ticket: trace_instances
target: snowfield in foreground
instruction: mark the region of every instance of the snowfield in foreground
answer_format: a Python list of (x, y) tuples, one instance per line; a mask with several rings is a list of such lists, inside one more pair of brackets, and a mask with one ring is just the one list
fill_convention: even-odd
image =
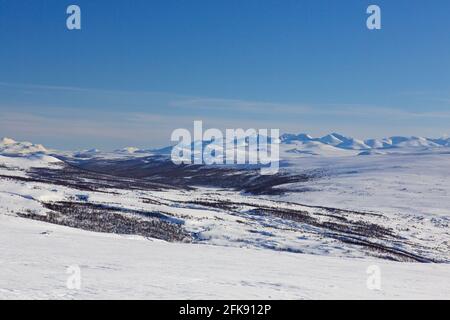
[[(0, 299), (207, 299), (409, 299), (448, 299), (450, 295), (450, 266), (443, 264), (400, 263), (366, 259), (351, 259), (317, 256), (261, 250), (189, 244), (179, 244), (113, 235), (94, 233), (0, 214)], [(379, 266), (381, 273), (381, 290), (369, 290), (367, 286), (367, 268), (373, 265)], [(81, 271), (81, 290), (69, 290), (66, 285), (69, 276), (66, 272), (70, 266), (78, 266)]]
[[(292, 152), (292, 142), (284, 146), (282, 171), (275, 176), (261, 176), (258, 169), (234, 167), (192, 166), (176, 166), (165, 156), (146, 153), (82, 154), (47, 152), (43, 146), (2, 139), (0, 151), (0, 299), (108, 299), (234, 299), (407, 299), (450, 299), (450, 152), (447, 146), (423, 148), (401, 148), (383, 149), (386, 154), (363, 154), (341, 148), (337, 155), (317, 155), (306, 153), (303, 145), (296, 145), (296, 152)], [(81, 269), (81, 290), (70, 290), (66, 285), (73, 267)], [(370, 290), (366, 283), (376, 275), (373, 270), (380, 270), (381, 290)], [(309, 141), (307, 146), (322, 147), (318, 141)], [(337, 142), (336, 137), (325, 141)]]

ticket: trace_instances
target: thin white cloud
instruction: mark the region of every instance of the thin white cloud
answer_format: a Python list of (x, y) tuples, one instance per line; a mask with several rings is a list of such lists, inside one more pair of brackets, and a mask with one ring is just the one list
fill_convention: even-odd
[[(147, 91), (109, 90), (104, 89), (49, 85), (23, 84), (0, 82), (0, 86), (11, 87), (32, 90), (49, 90), (73, 92), (89, 92), (97, 94), (100, 99), (103, 94), (105, 100), (115, 94), (127, 95), (141, 101), (142, 106), (148, 105), (157, 108), (158, 106), (163, 110), (167, 108), (181, 109), (187, 111), (195, 111), (202, 112), (207, 114), (216, 111), (226, 111), (231, 112), (229, 117), (239, 117), (239, 115), (245, 113), (259, 115), (277, 115), (281, 117), (290, 115), (331, 116), (382, 116), (411, 117), (416, 118), (420, 117), (433, 118), (450, 117), (450, 111), (426, 111), (420, 112), (402, 108), (381, 106), (382, 105), (356, 104), (339, 103), (331, 104), (308, 104), (302, 103), (294, 104), (260, 101), (189, 96), (165, 92)], [(450, 102), (450, 99), (438, 99), (442, 102)]]
[[(417, 135), (448, 131), (444, 121), (450, 117), (450, 111), (416, 111), (390, 107), (361, 104), (296, 104), (203, 97), (196, 97), (150, 92), (119, 91), (71, 87), (9, 84), (0, 81), (0, 86), (11, 87), (38, 92), (46, 90), (71, 93), (71, 99), (80, 97), (80, 103), (90, 103), (90, 96), (83, 93), (90, 92), (95, 93), (96, 106), (81, 105), (78, 109), (72, 103), (70, 107), (56, 103), (52, 106), (46, 105), (46, 101), (17, 101), (14, 106), (0, 104), (0, 134), (31, 139), (42, 137), (55, 137), (69, 141), (80, 140), (88, 146), (91, 138), (109, 145), (123, 146), (131, 144), (145, 146), (163, 145), (168, 143), (172, 131), (177, 128), (191, 129), (194, 120), (203, 120), (205, 127), (222, 129), (229, 128), (259, 128), (279, 129), (283, 132), (306, 132), (319, 135), (337, 131), (356, 136), (365, 137), (410, 132)], [(140, 101), (139, 110), (127, 106), (127, 101)], [(441, 126), (431, 128), (424, 122), (440, 122)], [(119, 101), (112, 111), (108, 106), (109, 101)], [(115, 93), (126, 94), (125, 99), (116, 99)], [(123, 108), (119, 107), (123, 101)]]

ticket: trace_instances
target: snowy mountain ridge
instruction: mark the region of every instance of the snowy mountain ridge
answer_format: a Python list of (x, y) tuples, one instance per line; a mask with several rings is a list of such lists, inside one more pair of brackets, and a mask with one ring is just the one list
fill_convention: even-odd
[(0, 154), (4, 155), (21, 156), (35, 154), (45, 154), (49, 152), (43, 145), (39, 144), (34, 144), (30, 142), (18, 142), (10, 138), (6, 137), (0, 140)]
[(281, 142), (285, 144), (302, 143), (313, 141), (343, 149), (361, 150), (376, 149), (384, 149), (402, 147), (435, 147), (450, 146), (450, 137), (442, 137), (437, 139), (414, 136), (409, 137), (403, 136), (396, 136), (380, 139), (372, 139), (360, 140), (342, 135), (337, 133), (332, 133), (322, 137), (316, 138), (301, 132), (300, 134), (284, 134), (280, 136)]
[[(288, 154), (327, 155), (362, 155), (379, 154), (389, 151), (412, 150), (426, 150), (446, 147), (450, 147), (450, 137), (432, 138), (413, 136), (409, 137), (403, 136), (395, 136), (379, 139), (375, 139), (371, 138), (362, 140), (336, 133), (331, 133), (321, 137), (314, 137), (305, 133), (293, 134), (287, 133), (280, 136), (281, 150)], [(150, 154), (170, 155), (173, 146), (168, 146), (157, 149), (142, 149), (134, 147), (126, 147), (109, 152), (104, 152), (95, 148), (87, 150), (69, 152), (70, 155), (79, 158), (85, 158), (102, 157), (106, 155), (109, 157), (129, 157), (144, 156)], [(10, 138), (6, 138), (0, 139), (0, 154), (10, 156), (26, 156), (36, 154), (64, 155), (64, 152), (50, 151), (41, 144), (36, 144), (29, 142), (18, 142)], [(217, 144), (217, 142), (204, 141), (200, 143), (205, 147), (211, 143)], [(247, 140), (243, 141), (238, 144), (246, 144)]]

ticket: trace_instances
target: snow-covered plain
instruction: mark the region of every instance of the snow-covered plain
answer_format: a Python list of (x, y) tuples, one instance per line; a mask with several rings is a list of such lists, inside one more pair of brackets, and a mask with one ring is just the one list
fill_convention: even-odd
[(323, 172), (323, 178), (310, 181), (300, 184), (289, 186), (293, 189), (299, 188), (303, 190), (302, 194), (290, 195), (283, 198), (293, 200), (299, 200), (310, 204), (334, 206), (344, 208), (381, 211), (387, 213), (416, 214), (431, 217), (450, 217), (450, 149), (445, 151), (436, 151), (400, 153), (391, 153), (383, 155), (358, 156), (354, 157), (312, 157), (296, 159), (292, 163), (294, 171), (305, 170), (319, 170)]
[[(80, 298), (95, 299), (107, 298), (202, 299), (228, 298), (301, 299), (365, 298), (384, 299), (450, 299), (450, 169), (450, 150), (442, 140), (437, 148), (434, 141), (417, 138), (362, 142), (335, 134), (319, 139), (301, 136), (292, 138), (282, 145), (283, 172), (290, 175), (304, 174), (312, 179), (284, 183), (274, 187), (287, 190), (278, 194), (260, 195), (215, 186), (190, 188), (161, 186), (140, 180), (99, 174), (77, 169), (58, 159), (58, 153), (46, 151), (42, 146), (5, 139), (0, 144), (0, 299)], [(103, 228), (78, 221), (71, 211), (92, 215), (104, 211), (111, 217), (119, 217), (125, 229), (116, 229), (115, 234), (94, 232)], [(181, 239), (184, 231), (190, 236), (182, 242), (171, 243), (153, 238), (139, 228), (136, 234), (127, 227), (148, 223), (153, 231), (155, 221), (174, 224), (169, 239)], [(68, 266), (78, 266), (82, 273), (82, 286), (79, 291), (66, 288)], [(83, 157), (116, 159), (142, 157), (143, 152), (132, 151), (103, 154), (99, 152), (83, 153)], [(367, 267), (377, 265), (381, 272), (381, 290), (370, 290), (367, 286)], [(243, 173), (234, 171), (223, 175), (224, 180)], [(360, 150), (368, 146), (377, 146), (365, 155)], [(77, 158), (80, 154), (61, 153), (61, 159), (71, 156)], [(399, 143), (407, 144), (400, 148), (391, 146)], [(142, 163), (151, 162), (150, 158), (143, 158)], [(86, 230), (66, 227), (77, 226)], [(439, 263), (414, 263), (418, 261)]]

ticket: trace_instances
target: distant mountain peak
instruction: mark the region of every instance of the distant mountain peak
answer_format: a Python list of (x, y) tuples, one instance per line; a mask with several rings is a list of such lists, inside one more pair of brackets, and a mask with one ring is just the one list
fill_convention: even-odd
[(353, 139), (351, 138), (350, 138), (341, 134), (334, 132), (329, 135), (331, 135), (344, 142)]
[(137, 153), (142, 151), (142, 150), (136, 147), (127, 147), (120, 149), (114, 151), (118, 153), (132, 154)]
[(14, 140), (10, 138), (6, 137), (5, 137), (1, 140), (0, 144), (5, 145), (10, 145), (18, 143)]
[(345, 139), (341, 140), (339, 137), (334, 134), (329, 134), (325, 136), (324, 136), (319, 139), (319, 141), (325, 144), (336, 146), (347, 140)]
[(297, 134), (284, 134), (280, 136), (280, 139), (282, 143), (288, 143), (296, 141), (302, 142), (313, 141), (314, 139), (309, 135), (304, 133), (301, 133)]
[(10, 138), (5, 138), (1, 139), (0, 146), (0, 153), (5, 155), (24, 156), (22, 155), (40, 154), (47, 153), (47, 149), (43, 145), (39, 144), (35, 144), (28, 142), (18, 142)]

